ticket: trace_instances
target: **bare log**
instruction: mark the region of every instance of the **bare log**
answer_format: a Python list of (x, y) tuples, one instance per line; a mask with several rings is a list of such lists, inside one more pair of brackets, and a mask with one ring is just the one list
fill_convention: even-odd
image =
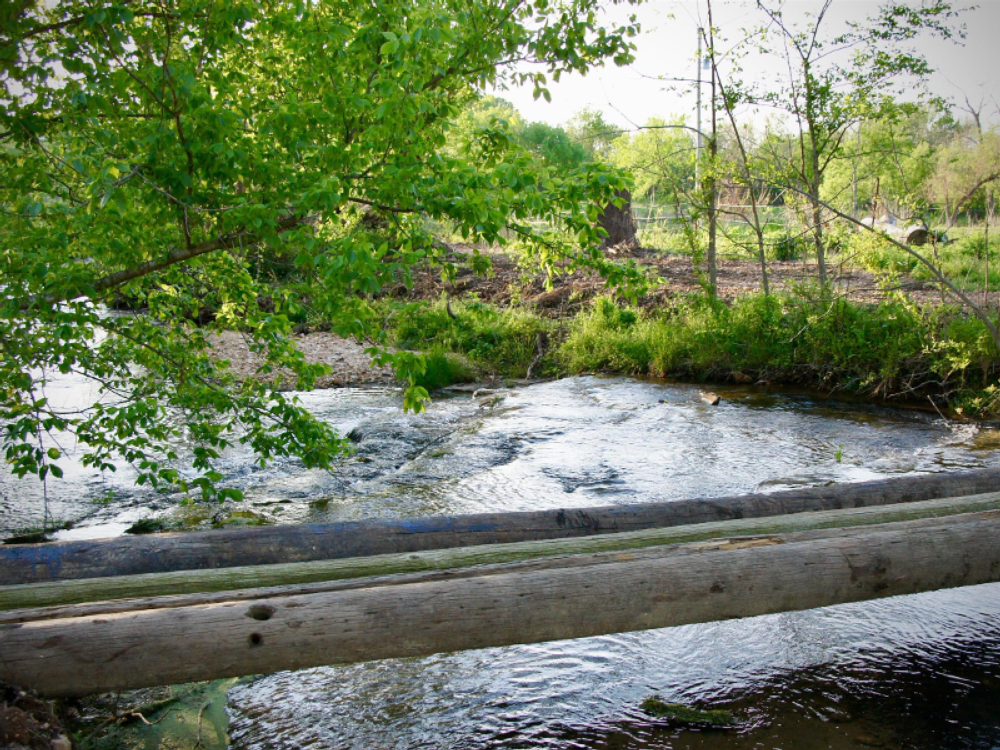
[(797, 610), (1000, 580), (1000, 510), (858, 528), (808, 532), (576, 556), (538, 568), (488, 568), (468, 577), (269, 598), (39, 621), (0, 626), (0, 679), (32, 687), (47, 695), (62, 696), (308, 667), (590, 636)]
[(461, 574), (463, 570), (488, 565), (504, 565), (606, 552), (619, 552), (732, 537), (765, 537), (784, 533), (835, 528), (847, 528), (1000, 509), (1000, 492), (973, 496), (888, 506), (803, 513), (787, 516), (743, 519), (580, 538), (545, 540), (374, 556), (327, 561), (172, 572), (94, 579), (84, 579), (0, 587), (0, 623), (20, 622), (51, 617), (44, 608), (99, 602), (98, 612), (109, 612), (108, 603), (118, 600), (145, 599), (114, 610), (177, 606), (192, 603), (177, 596), (222, 593), (214, 600), (225, 600), (236, 590), (257, 589), (262, 597), (274, 594), (266, 589), (279, 586), (295, 592), (294, 586), (334, 584), (337, 589), (345, 588), (341, 582), (382, 579), (401, 574)]
[(491, 513), (391, 521), (368, 521), (190, 532), (34, 545), (0, 545), (0, 585), (161, 572), (325, 560), (542, 539), (577, 537), (742, 518), (762, 517), (829, 509), (873, 506), (979, 494), (1000, 489), (1000, 469), (900, 478), (870, 482), (717, 498), (658, 501), (634, 505), (510, 513)]

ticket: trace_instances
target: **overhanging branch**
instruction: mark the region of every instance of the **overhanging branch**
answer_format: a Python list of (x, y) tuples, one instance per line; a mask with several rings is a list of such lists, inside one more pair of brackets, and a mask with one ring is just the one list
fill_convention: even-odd
[[(88, 286), (95, 296), (132, 280), (146, 276), (182, 262), (217, 251), (257, 244), (263, 240), (263, 235), (256, 233), (235, 233), (209, 241), (172, 249), (163, 255), (135, 266), (112, 273), (99, 278)], [(52, 305), (72, 299), (81, 295), (83, 290), (79, 287), (73, 290), (69, 290), (55, 294), (40, 295), (22, 303), (21, 309), (29, 309), (41, 302), (47, 305)], [(275, 231), (280, 234), (309, 223), (314, 220), (314, 216), (289, 215), (279, 220), (275, 227)]]

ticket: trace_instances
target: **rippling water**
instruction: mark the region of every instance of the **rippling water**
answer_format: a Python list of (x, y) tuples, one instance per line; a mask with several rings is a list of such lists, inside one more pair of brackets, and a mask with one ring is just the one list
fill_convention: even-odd
[[(240, 685), (230, 692), (233, 745), (240, 750), (422, 748), (912, 748), (1000, 748), (1000, 586), (986, 586), (790, 614), (607, 637), (276, 674)], [(618, 378), (582, 377), (509, 390), (446, 393), (423, 415), (403, 414), (396, 389), (346, 389), (302, 394), (303, 403), (329, 422), (358, 437), (357, 452), (334, 473), (304, 470), (296, 461), (281, 461), (260, 470), (239, 450), (226, 455), (221, 469), (246, 495), (239, 508), (276, 523), (586, 506), (720, 495), (1000, 465), (1000, 433), (946, 422), (933, 414), (744, 388), (718, 389), (723, 403), (708, 407), (693, 386)], [(78, 522), (65, 536), (93, 536), (118, 532), (142, 514), (183, 515), (174, 500), (131, 489), (127, 467), (110, 479), (75, 467), (61, 486), (50, 485), (49, 505), (57, 517)], [(736, 730), (695, 732), (648, 719), (637, 706), (654, 692), (667, 701), (731, 709), (740, 721)], [(41, 493), (6, 476), (0, 479), (3, 525), (10, 530), (40, 517)], [(110, 494), (110, 503), (95, 507), (92, 498)]]
[[(1000, 738), (1000, 586), (989, 585), (811, 611), (589, 639), (276, 674), (240, 686), (230, 693), (233, 739), (236, 748), (495, 748), (849, 748), (866, 747), (946, 749), (998, 747)], [(649, 720), (637, 706), (653, 692), (668, 700), (733, 710), (741, 725), (735, 730), (694, 732)]]
[[(241, 447), (227, 452), (219, 466), (228, 483), (245, 491), (241, 508), (278, 523), (569, 507), (715, 496), (877, 478), (916, 472), (929, 473), (1000, 465), (1000, 432), (947, 423), (930, 413), (740, 388), (719, 389), (724, 401), (714, 408), (699, 400), (697, 387), (623, 378), (577, 377), (522, 388), (443, 394), (424, 415), (403, 414), (397, 388), (324, 390), (299, 395), (304, 405), (345, 433), (353, 429), (360, 438), (356, 453), (333, 472), (304, 469), (297, 460), (279, 460), (261, 470)], [(55, 520), (77, 523), (63, 538), (120, 533), (140, 516), (190, 514), (190, 509), (177, 510), (177, 499), (134, 488), (130, 466), (105, 475), (65, 462), (66, 480), (49, 484), (48, 503)], [(0, 532), (41, 523), (43, 492), (37, 482), (19, 481), (4, 473), (0, 478)], [(48, 396), (69, 401), (94, 395), (74, 391), (72, 380)]]

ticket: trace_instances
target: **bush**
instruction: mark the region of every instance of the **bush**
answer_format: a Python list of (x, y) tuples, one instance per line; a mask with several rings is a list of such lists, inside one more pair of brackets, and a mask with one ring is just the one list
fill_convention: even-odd
[(813, 246), (809, 236), (784, 234), (769, 240), (770, 251), (769, 256), (771, 260), (783, 262), (797, 260), (804, 258)]
[(432, 303), (418, 302), (401, 306), (383, 303), (390, 343), (399, 348), (434, 351), (440, 354), (447, 352), (466, 355), (472, 363), (492, 374), (510, 377), (523, 377), (537, 354), (539, 336), (545, 336), (554, 326), (551, 322), (533, 313), (521, 310), (501, 310), (474, 300), (452, 304), (453, 317), (449, 315), (446, 300), (440, 300)]

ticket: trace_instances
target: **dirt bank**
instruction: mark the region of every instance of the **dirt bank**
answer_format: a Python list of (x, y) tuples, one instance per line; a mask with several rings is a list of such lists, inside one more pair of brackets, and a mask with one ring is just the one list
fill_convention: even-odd
[[(497, 249), (479, 249), (492, 259), (492, 271), (485, 276), (477, 276), (462, 262), (474, 249), (469, 245), (456, 245), (451, 248), (451, 258), (460, 268), (454, 281), (443, 280), (439, 268), (427, 266), (414, 269), (412, 287), (400, 285), (386, 290), (386, 295), (409, 300), (436, 300), (447, 294), (455, 298), (471, 296), (497, 306), (523, 305), (549, 317), (571, 317), (594, 298), (609, 292), (602, 278), (582, 270), (547, 279), (544, 274), (527, 272), (518, 265), (514, 256)], [(316, 388), (324, 388), (366, 384), (391, 384), (397, 382), (389, 368), (372, 367), (364, 345), (328, 332), (314, 331), (296, 335), (295, 341), (309, 362), (327, 365), (332, 371), (318, 380)], [(633, 259), (661, 281), (637, 302), (643, 307), (656, 308), (679, 296), (703, 292), (704, 288), (690, 257), (640, 249), (619, 259)], [(889, 294), (877, 282), (872, 273), (835, 264), (829, 269), (833, 294), (856, 302), (877, 303)], [(761, 291), (760, 267), (753, 261), (723, 260), (718, 265), (718, 296), (727, 301)], [(239, 377), (256, 377), (262, 359), (251, 351), (244, 337), (236, 332), (226, 332), (212, 337), (217, 356), (228, 360)], [(773, 262), (768, 266), (771, 290), (798, 290), (815, 283), (818, 276), (815, 264), (801, 261)], [(900, 286), (910, 298), (921, 304), (948, 301), (934, 285), (905, 279)], [(269, 380), (293, 388), (292, 375), (284, 371)], [(998, 293), (991, 293), (989, 305), (998, 305)]]

